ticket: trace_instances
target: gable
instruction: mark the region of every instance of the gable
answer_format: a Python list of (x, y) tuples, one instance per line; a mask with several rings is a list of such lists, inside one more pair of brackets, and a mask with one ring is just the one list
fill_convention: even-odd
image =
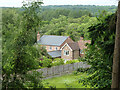
[(61, 45), (60, 47), (64, 46), (66, 42), (67, 43), (73, 43), (74, 42), (69, 36)]
[(62, 50), (65, 46), (66, 48), (66, 46), (70, 48), (71, 51), (75, 50), (79, 50), (80, 49), (78, 43), (74, 43), (76, 42), (72, 43), (67, 43), (60, 49)]
[(70, 46), (66, 43), (67, 44), (63, 44), (65, 45), (59, 50), (63, 50), (66, 46), (67, 47), (72, 51), (73, 51)]

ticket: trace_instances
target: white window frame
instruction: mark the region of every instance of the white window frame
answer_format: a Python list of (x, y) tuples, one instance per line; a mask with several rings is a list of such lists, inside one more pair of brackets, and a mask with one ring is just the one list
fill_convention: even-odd
[(64, 50), (64, 55), (69, 56), (70, 53), (69, 50)]
[(49, 50), (52, 50), (52, 47), (50, 45)]
[(58, 47), (55, 47), (55, 50), (58, 50)]
[(66, 55), (65, 52), (66, 54), (66, 50), (64, 50), (64, 55)]
[(80, 50), (80, 54), (84, 54), (84, 50)]

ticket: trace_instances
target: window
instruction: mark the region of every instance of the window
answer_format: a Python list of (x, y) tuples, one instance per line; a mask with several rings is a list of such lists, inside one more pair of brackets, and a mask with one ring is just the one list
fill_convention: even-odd
[(80, 54), (84, 54), (83, 50), (80, 50)]
[(70, 56), (69, 55), (69, 51), (68, 50), (64, 50), (64, 55)]
[(50, 45), (49, 50), (52, 50), (52, 47)]
[(57, 46), (56, 48), (55, 46), (55, 50), (58, 50)]
[(80, 52), (81, 54), (83, 50), (80, 50)]

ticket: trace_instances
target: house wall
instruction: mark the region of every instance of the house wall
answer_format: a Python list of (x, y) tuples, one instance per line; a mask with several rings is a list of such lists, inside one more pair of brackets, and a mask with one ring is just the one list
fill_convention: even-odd
[[(61, 58), (67, 60), (72, 60), (73, 59), (72, 55), (73, 57), (73, 54), (69, 47), (67, 45), (62, 49), (61, 54)], [(69, 55), (64, 55), (64, 50), (69, 50)]]
[(73, 43), (74, 41), (69, 37), (61, 44), (60, 48), (66, 43)]
[[(54, 51), (56, 50), (56, 47), (57, 47), (57, 50), (61, 50), (60, 49), (60, 47), (58, 46), (53, 46), (45, 45), (40, 45), (46, 48), (47, 52)], [(50, 48), (50, 47), (52, 47), (51, 51)]]
[(73, 51), (73, 56), (74, 54), (73, 59), (78, 59), (79, 56), (80, 58), (80, 53), (78, 49), (77, 51)]

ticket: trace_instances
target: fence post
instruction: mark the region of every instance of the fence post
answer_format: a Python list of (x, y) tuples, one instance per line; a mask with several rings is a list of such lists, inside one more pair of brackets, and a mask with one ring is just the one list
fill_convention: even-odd
[(71, 71), (74, 71), (74, 63), (72, 64), (73, 70)]
[(47, 77), (48, 75), (48, 67), (47, 69)]
[(64, 71), (64, 64), (63, 66), (63, 73)]

